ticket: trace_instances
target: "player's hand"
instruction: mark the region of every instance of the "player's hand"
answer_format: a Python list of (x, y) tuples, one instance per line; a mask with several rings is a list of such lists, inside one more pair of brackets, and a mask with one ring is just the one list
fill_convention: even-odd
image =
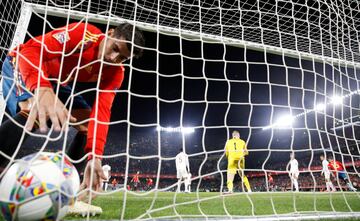
[[(84, 176), (82, 184), (80, 186), (80, 191), (87, 189), (90, 189), (99, 192), (101, 191), (102, 181), (102, 180), (106, 180), (106, 177), (103, 171), (102, 166), (101, 160), (98, 158), (92, 158), (94, 159), (88, 161), (86, 167), (84, 171)], [(87, 191), (80, 194), (79, 199), (80, 200), (81, 200), (87, 196)], [(93, 172), (92, 182), (90, 182), (91, 180), (91, 175)], [(93, 194), (92, 194), (92, 198), (93, 198), (97, 195)]]
[[(64, 129), (69, 113), (64, 105), (57, 97), (52, 88), (44, 87), (40, 87), (35, 90), (35, 96), (30, 99), (31, 106), (31, 110), (29, 116), (26, 126), (27, 130), (31, 131), (36, 120), (38, 118), (39, 122), (40, 132), (47, 132), (47, 125), (46, 123), (48, 118), (50, 118), (55, 131), (60, 131), (62, 126)], [(76, 122), (76, 118), (70, 115), (70, 122)]]
[(244, 155), (246, 156), (249, 155), (249, 152), (246, 148), (244, 151)]

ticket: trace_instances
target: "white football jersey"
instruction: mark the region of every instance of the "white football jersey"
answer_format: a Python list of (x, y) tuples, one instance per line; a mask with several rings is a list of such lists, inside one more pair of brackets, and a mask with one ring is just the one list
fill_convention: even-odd
[(291, 160), (290, 161), (290, 171), (292, 172), (299, 171), (298, 165), (298, 161), (295, 159)]
[(187, 170), (185, 169), (189, 168), (189, 163), (187, 154), (183, 153), (185, 152), (180, 152), (180, 153), (176, 155), (176, 168), (178, 171), (181, 170)]
[(107, 178), (108, 181), (110, 179), (110, 175), (111, 167), (108, 165), (103, 165), (102, 168), (104, 173)]
[(322, 162), (322, 171), (325, 173), (329, 173), (330, 172), (328, 168), (328, 165), (329, 163), (325, 158)]

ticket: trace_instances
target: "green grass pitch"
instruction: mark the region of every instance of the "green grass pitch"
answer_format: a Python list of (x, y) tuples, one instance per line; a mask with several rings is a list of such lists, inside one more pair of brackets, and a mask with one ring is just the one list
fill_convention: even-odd
[[(298, 193), (293, 193), (289, 192), (283, 193), (279, 192), (271, 193), (254, 193), (250, 194), (238, 193), (224, 196), (219, 193), (207, 193), (203, 192), (187, 194), (185, 193), (163, 192), (153, 193), (136, 192), (137, 196), (130, 193), (126, 193), (126, 206), (124, 219), (131, 219), (140, 218), (147, 219), (151, 218), (168, 217), (179, 218), (179, 216), (190, 219), (192, 217), (205, 218), (205, 216), (227, 218), (227, 213), (236, 217), (258, 215), (273, 215), (275, 210), (277, 214), (315, 213), (314, 211), (323, 212), (329, 212), (333, 211), (342, 212), (350, 212), (349, 206), (353, 212), (360, 212), (360, 197), (359, 193), (342, 192), (332, 193), (314, 193), (310, 192)], [(119, 219), (124, 203), (124, 192), (119, 192), (98, 196), (92, 203), (103, 208), (103, 214), (99, 216), (91, 217), (91, 220), (98, 219), (102, 220)], [(67, 216), (65, 220), (85, 219), (83, 217)]]

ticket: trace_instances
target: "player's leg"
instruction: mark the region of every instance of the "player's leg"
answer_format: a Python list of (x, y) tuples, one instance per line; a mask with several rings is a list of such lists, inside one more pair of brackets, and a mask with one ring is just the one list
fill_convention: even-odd
[(184, 179), (184, 187), (186, 191), (186, 186), (185, 182), (186, 178), (186, 171), (180, 168), (177, 172), (177, 176), (178, 180), (177, 185), (177, 192), (181, 192), (181, 184)]
[(106, 180), (104, 183), (104, 191), (106, 192), (108, 188), (108, 182)]
[(330, 192), (330, 187), (329, 182), (325, 177), (326, 187), (326, 191), (329, 192)]
[(181, 183), (181, 179), (178, 179), (177, 184), (177, 188), (176, 192), (178, 192), (179, 194), (180, 190), (181, 186), (180, 188)]
[(191, 180), (191, 176), (189, 173), (186, 177), (184, 182), (185, 186), (185, 191), (186, 193), (190, 193), (191, 191), (190, 190)]
[[(28, 105), (27, 100), (33, 96), (25, 90), (25, 86), (22, 81), (15, 83), (14, 70), (14, 65), (12, 57), (7, 57), (3, 63), (2, 70), (2, 74), (3, 82), (2, 87), (4, 99), (6, 100), (6, 104), (12, 118), (13, 119), (9, 119), (0, 126), (0, 151), (11, 157), (12, 157), (16, 150), (23, 135), (23, 141), (29, 136), (25, 133), (23, 128), (27, 121), (29, 111), (25, 109)], [(0, 154), (0, 166), (3, 167), (7, 165), (9, 161), (6, 157)], [(19, 107), (21, 110), (18, 114)], [(20, 107), (19, 102), (22, 105)], [(37, 125), (35, 122), (35, 127)]]
[(295, 189), (296, 193), (297, 192), (299, 191), (298, 178), (298, 172), (294, 172), (296, 173), (293, 173), (293, 182)]
[[(21, 127), (16, 124), (19, 124), (24, 126), (26, 124), (28, 113), (23, 111), (22, 111), (17, 114), (11, 119), (9, 119), (0, 126), (0, 151), (1, 151), (8, 156), (11, 157), (13, 156), (17, 149), (22, 137), (23, 137), (23, 142), (28, 136), (28, 134), (24, 132), (23, 127)], [(4, 156), (0, 154), (0, 167), (5, 167), (10, 161)]]
[[(78, 95), (74, 97), (71, 97), (72, 93), (72, 87), (68, 85), (66, 86), (59, 86), (58, 97), (65, 105), (69, 109), (71, 105), (70, 111), (72, 116), (74, 116), (77, 120), (77, 122), (83, 122), (90, 118), (91, 108), (82, 96)], [(73, 160), (79, 160), (83, 158), (85, 154), (84, 150), (87, 140), (87, 127), (88, 121), (81, 124), (73, 127), (77, 129), (77, 133), (69, 146), (66, 151), (66, 154)], [(79, 172), (83, 171), (86, 164), (86, 159), (78, 163), (73, 163), (76, 168)], [(74, 99), (71, 101), (69, 103), (69, 99)]]
[(191, 191), (191, 175), (192, 177), (191, 173), (188, 173), (188, 187), (187, 185), (188, 189), (189, 194)]
[(252, 192), (250, 185), (250, 184), (247, 177), (244, 173), (245, 165), (245, 158), (241, 158), (239, 161), (239, 166), (238, 164), (240, 171), (239, 169), (239, 174), (241, 178), (243, 183), (245, 186), (247, 190), (247, 192)]
[(349, 190), (353, 191), (357, 191), (358, 190), (354, 187), (353, 186), (351, 182), (348, 177), (348, 175), (344, 172), (346, 171), (342, 171), (340, 172), (339, 173), (339, 177), (344, 180), (344, 181), (349, 189)]
[(227, 183), (228, 193), (232, 193), (233, 191), (233, 182), (237, 169), (237, 162), (239, 161), (232, 159), (228, 159), (228, 163), (227, 176)]
[(331, 191), (330, 190), (334, 192), (336, 191), (336, 189), (333, 184), (330, 178), (330, 172), (325, 172), (325, 179), (326, 183), (327, 191)]
[(291, 182), (291, 191), (293, 191), (294, 187), (294, 178), (292, 170), (291, 172), (290, 170), (289, 174)]

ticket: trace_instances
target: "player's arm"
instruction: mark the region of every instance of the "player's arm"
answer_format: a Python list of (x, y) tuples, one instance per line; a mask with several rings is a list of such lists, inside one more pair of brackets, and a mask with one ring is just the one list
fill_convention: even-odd
[(178, 161), (178, 155), (176, 155), (175, 161), (176, 165), (176, 169), (178, 172), (179, 164), (178, 166), (179, 162), (178, 164), (179, 159)]
[[(31, 130), (37, 118), (39, 119), (40, 129), (44, 133), (47, 129), (46, 121), (48, 116), (52, 123), (56, 132), (60, 130), (62, 125), (66, 123), (69, 113), (63, 104), (57, 97), (52, 89), (52, 85), (48, 79), (49, 74), (43, 65), (43, 63), (52, 59), (61, 57), (64, 52), (68, 53), (78, 45), (83, 36), (85, 25), (82, 23), (74, 23), (62, 28), (54, 30), (42, 36), (37, 37), (20, 46), (16, 50), (9, 52), (12, 56), (16, 55), (18, 62), (18, 67), (27, 89), (35, 93), (35, 98), (30, 98), (29, 101), (32, 107), (27, 124), (27, 129)], [(70, 116), (70, 121), (76, 121), (76, 119)], [(19, 53), (16, 52), (19, 48)]]
[(225, 145), (225, 154), (227, 158), (229, 155), (229, 146), (228, 148), (229, 144), (229, 141), (227, 141)]
[[(85, 27), (85, 23), (72, 23), (67, 26), (59, 28), (31, 40), (26, 44), (21, 45), (18, 55), (19, 68), (23, 79), (28, 89), (32, 91), (39, 87), (44, 87), (53, 88), (50, 82), (47, 78), (50, 74), (42, 67), (43, 63), (52, 59), (61, 57), (62, 55), (70, 52), (76, 48), (83, 38)], [(9, 53), (15, 55), (17, 49)]]
[(107, 71), (106, 75), (102, 76), (102, 80), (100, 84), (100, 88), (101, 90), (98, 94), (92, 107), (92, 110), (90, 115), (90, 119), (88, 126), (88, 130), (87, 143), (85, 147), (85, 152), (90, 153), (89, 158), (91, 160), (94, 151), (95, 155), (100, 157), (103, 155), (104, 147), (106, 142), (111, 114), (111, 110), (114, 98), (116, 94), (114, 90), (120, 87), (123, 80), (123, 72), (124, 70), (122, 66), (121, 69), (114, 69), (118, 71), (114, 73)]
[(290, 173), (290, 168), (289, 170), (290, 166), (290, 161), (289, 161), (286, 167), (287, 174), (288, 173)]
[(334, 166), (334, 162), (332, 162), (328, 164), (328, 168), (332, 175), (335, 177), (336, 170), (335, 170)]
[(244, 143), (244, 156), (250, 155), (249, 154), (246, 143)]
[(186, 164), (187, 172), (190, 173), (189, 163), (188, 156), (187, 154), (186, 157)]

